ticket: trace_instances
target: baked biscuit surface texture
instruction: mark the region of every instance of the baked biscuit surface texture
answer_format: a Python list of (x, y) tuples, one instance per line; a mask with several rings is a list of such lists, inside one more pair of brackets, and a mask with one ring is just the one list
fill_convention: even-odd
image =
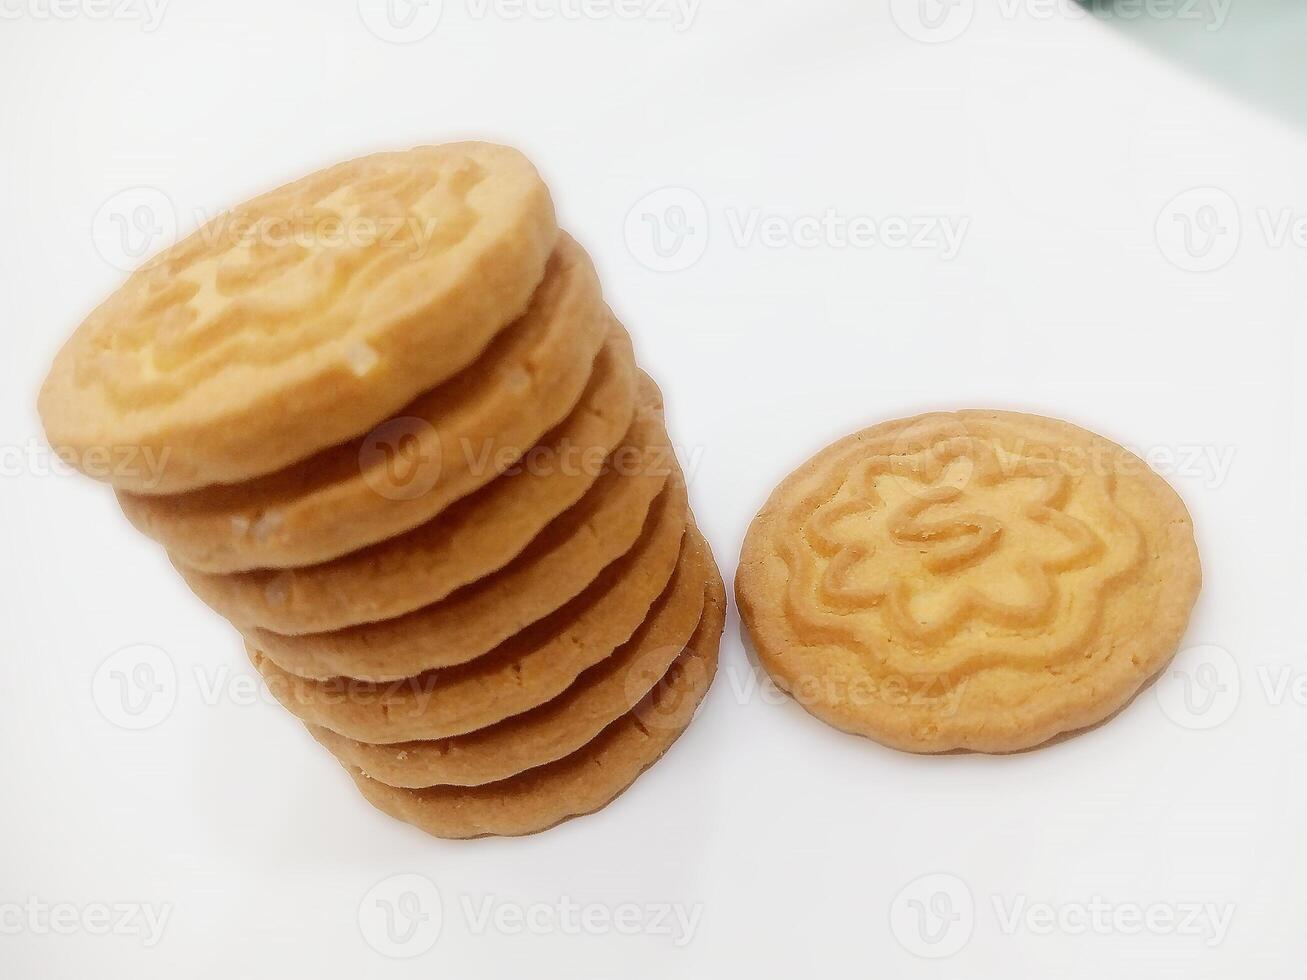
[(596, 358), (613, 324), (589, 255), (565, 234), (547, 264), (545, 276), (523, 316), (499, 333), (474, 364), (451, 380), (426, 392), (360, 438), (331, 447), (277, 472), (239, 484), (208, 487), (189, 493), (165, 496), (117, 493), (124, 512), (139, 530), (163, 544), (177, 564), (212, 573), (301, 566), (327, 561), (418, 526), (487, 483), (522, 457), (548, 429), (565, 418), (582, 397)]
[(394, 788), (369, 777), (356, 767), (346, 766), (364, 797), (381, 811), (438, 837), (459, 839), (491, 835), (514, 836), (544, 831), (571, 817), (590, 813), (607, 805), (657, 762), (688, 727), (715, 677), (725, 612), (724, 596), (709, 587), (702, 619), (685, 651), (646, 697), (581, 749), (561, 759), (500, 781), (478, 786), (435, 786), (422, 789)]
[(459, 587), (489, 575), (516, 557), (550, 521), (579, 500), (600, 476), (607, 455), (622, 440), (635, 415), (636, 372), (629, 337), (615, 326), (580, 403), (537, 449), (524, 461), (474, 494), (459, 501), (413, 531), (319, 565), (281, 570), (259, 570), (228, 575), (199, 572), (180, 564), (177, 568), (199, 597), (232, 622), (288, 634), (322, 632), (386, 618), (441, 599)]
[[(606, 659), (636, 631), (674, 573), (682, 546), (686, 517), (683, 490), (678, 501), (665, 493), (651, 516), (651, 526), (629, 553), (606, 569), (588, 589), (554, 613), (515, 632), (498, 645), (458, 664), (384, 682), (367, 682), (347, 673), (322, 680), (303, 677), (286, 670), (259, 648), (247, 643), (247, 651), (273, 694), (297, 717), (360, 741), (378, 744), (445, 738), (474, 731), (531, 708), (557, 695), (580, 673)], [(415, 630), (412, 655), (429, 657), (442, 655), (440, 638), (429, 639)]]
[[(679, 567), (646, 620), (620, 648), (576, 676), (581, 661), (568, 670), (569, 656), (556, 654), (547, 661), (532, 665), (528, 657), (517, 662), (523, 667), (511, 688), (535, 687), (540, 693), (530, 697), (538, 706), (459, 737), (378, 745), (351, 740), (320, 726), (309, 726), (313, 736), (343, 762), (364, 771), (370, 777), (393, 787), (420, 788), (436, 785), (479, 785), (500, 780), (555, 760), (582, 748), (614, 721), (634, 708), (667, 672), (703, 621), (705, 591), (719, 597), (723, 590), (706, 544), (693, 529), (685, 535)], [(528, 703), (510, 689), (506, 702)]]
[(56, 358), (39, 404), (49, 440), (74, 460), (113, 448), (147, 451), (164, 464), (151, 472), (118, 471), (109, 479), (121, 490), (166, 495), (263, 475), (363, 432), (469, 364), (500, 329), (522, 314), (558, 235), (550, 195), (532, 165), (516, 150), (483, 143), (459, 143), (377, 154), (338, 165), (281, 187), (225, 213), (148, 262), (87, 319)]
[(777, 488), (748, 531), (736, 581), (737, 600), (760, 659), (775, 680), (809, 711), (835, 726), (908, 751), (1017, 751), (1094, 724), (1118, 710), (1174, 656), (1200, 588), (1200, 567), (1191, 520), (1177, 493), (1142, 461), (1110, 441), (1065, 422), (991, 410), (923, 415), (878, 425), (841, 440), (813, 457)]
[(581, 501), (555, 519), (508, 566), (429, 605), (409, 592), (394, 592), (408, 611), (393, 618), (322, 633), (287, 636), (262, 628), (243, 629), (247, 640), (288, 672), (307, 678), (350, 677), (384, 682), (404, 678), (429, 669), (461, 664), (480, 656), (516, 633), (600, 585), (628, 566), (652, 566), (665, 582), (674, 566), (687, 511), (686, 492), (659, 411), (648, 405), (639, 412), (616, 463), (611, 458), (605, 472)]

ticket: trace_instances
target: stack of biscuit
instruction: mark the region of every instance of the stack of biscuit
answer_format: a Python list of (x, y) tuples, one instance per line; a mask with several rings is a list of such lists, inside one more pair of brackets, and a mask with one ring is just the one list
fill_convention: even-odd
[[(113, 484), (128, 519), (163, 546), (196, 594), (235, 625), (271, 691), (345, 767), (367, 800), (387, 813), (441, 837), (526, 834), (604, 806), (661, 756), (685, 727), (714, 676), (725, 594), (710, 551), (694, 526), (654, 383), (636, 367), (630, 338), (605, 304), (593, 264), (578, 244), (557, 228), (549, 192), (527, 159), (504, 147), (467, 142), (370, 156), (309, 176), (238, 207), (150, 261), (90, 316), (57, 357), (39, 401), (48, 437), (62, 457)], [(125, 446), (140, 464), (105, 470), (90, 463)]]

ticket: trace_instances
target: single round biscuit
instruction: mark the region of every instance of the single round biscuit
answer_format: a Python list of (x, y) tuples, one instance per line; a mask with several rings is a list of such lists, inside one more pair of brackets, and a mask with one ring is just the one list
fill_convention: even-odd
[(685, 528), (685, 509), (658, 507), (642, 540), (575, 600), (503, 641), (499, 646), (472, 661), (385, 683), (366, 682), (347, 675), (320, 681), (298, 677), (279, 668), (257, 648), (247, 644), (249, 655), (275, 697), (296, 717), (360, 741), (378, 744), (445, 738), (484, 728), (534, 707), (559, 694), (581, 672), (606, 658), (636, 631), (674, 573)]
[(613, 318), (604, 305), (595, 269), (580, 245), (563, 235), (525, 316), (501, 333), (478, 360), (457, 377), (419, 397), (367, 435), (332, 448), (275, 473), (236, 486), (216, 486), (176, 496), (147, 496), (118, 492), (123, 510), (138, 529), (163, 544), (176, 564), (211, 573), (229, 573), (261, 568), (299, 567), (327, 561), (414, 528), (508, 469), (578, 403)]
[(519, 836), (549, 829), (568, 818), (594, 812), (609, 803), (661, 758), (690, 723), (715, 674), (726, 605), (718, 596), (710, 596), (692, 643), (656, 687), (635, 709), (616, 721), (583, 748), (566, 757), (502, 781), (474, 787), (439, 786), (422, 789), (395, 788), (367, 777), (358, 769), (346, 766), (363, 796), (380, 811), (440, 838), (462, 839), (489, 835)]
[(607, 459), (628, 431), (636, 409), (636, 369), (628, 335), (615, 326), (597, 360), (590, 383), (575, 410), (511, 470), (414, 530), (323, 564), (294, 569), (254, 571), (227, 575), (199, 572), (180, 565), (178, 569), (197, 596), (233, 623), (289, 635), (329, 631), (400, 615), (417, 606), (441, 600), (458, 588), (488, 576), (513, 560), (553, 519), (578, 502), (600, 476)]
[(1139, 459), (1110, 441), (1065, 422), (992, 410), (926, 415), (877, 425), (843, 439), (814, 456), (779, 486), (748, 530), (736, 580), (737, 602), (762, 664), (807, 710), (835, 726), (904, 750), (1008, 752), (1027, 748), (1108, 718), (1171, 659), (1182, 637), (1202, 580), (1191, 520), (1176, 491)]
[[(694, 528), (689, 529), (683, 542), (681, 558), (674, 576), (637, 631), (608, 657), (586, 671), (553, 700), (491, 726), (449, 739), (378, 745), (355, 741), (319, 726), (308, 726), (313, 736), (341, 761), (390, 786), (419, 788), (436, 785), (478, 785), (501, 780), (569, 755), (594, 739), (607, 726), (634, 708), (667, 672), (698, 630), (706, 627), (703, 612), (705, 590), (723, 605), (724, 589), (705, 542)], [(566, 678), (577, 666), (554, 661), (537, 667)], [(542, 687), (536, 677), (519, 677), (516, 686)], [(551, 678), (545, 686), (556, 688), (559, 681)]]
[[(491, 576), (468, 585), (433, 604), (426, 604), (422, 592), (396, 592), (389, 608), (414, 610), (393, 618), (330, 632), (288, 636), (257, 628), (243, 629), (247, 641), (287, 672), (306, 678), (346, 677), (383, 682), (407, 678), (432, 668), (454, 666), (481, 656), (511, 636), (575, 598), (611, 563), (631, 549), (646, 529), (683, 522), (687, 504), (660, 412), (653, 406), (640, 411), (625, 444), (617, 450), (617, 458), (581, 501), (551, 522), (513, 562)], [(669, 479), (674, 484), (658, 498)]]
[[(82, 470), (132, 493), (175, 494), (214, 484), (239, 482), (278, 470), (330, 445), (355, 437), (471, 363), (494, 335), (524, 311), (558, 235), (549, 192), (530, 162), (516, 150), (484, 143), (458, 143), (364, 157), (315, 173), (234, 208), (146, 263), (84, 321), (56, 358), (38, 404), (50, 443)], [(120, 467), (111, 477), (88, 462), (107, 450), (150, 452), (162, 469)]]

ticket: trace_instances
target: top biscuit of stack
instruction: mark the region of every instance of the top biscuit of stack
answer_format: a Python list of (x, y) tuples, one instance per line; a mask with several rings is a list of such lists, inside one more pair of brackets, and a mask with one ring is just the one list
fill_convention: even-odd
[(459, 143), (367, 156), (311, 175), (241, 205), (154, 258), (90, 315), (57, 356), (38, 403), (49, 440), (74, 465), (94, 454), (125, 448), (148, 451), (163, 465), (154, 472), (88, 472), (134, 494), (171, 494), (256, 478), (359, 435), (471, 363), (499, 331), (524, 313), (559, 236), (549, 192), (532, 165), (516, 150), (484, 143)]

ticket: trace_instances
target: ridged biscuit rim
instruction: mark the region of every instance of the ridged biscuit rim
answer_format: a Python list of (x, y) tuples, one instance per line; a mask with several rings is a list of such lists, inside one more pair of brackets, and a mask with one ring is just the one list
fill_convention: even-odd
[[(386, 619), (412, 610), (395, 607), (395, 595), (415, 592), (414, 581), (424, 581), (422, 604), (439, 601), (457, 589), (495, 573), (515, 559), (549, 523), (581, 500), (601, 475), (602, 462), (620, 444), (635, 417), (638, 377), (629, 337), (615, 321), (585, 393), (573, 411), (538, 443), (551, 455), (549, 469), (539, 472), (531, 468), (505, 473), (412, 530), (325, 563), (282, 570), (259, 569), (238, 573), (209, 573), (176, 566), (192, 591), (214, 610), (242, 628), (256, 627), (284, 635), (322, 633)], [(600, 457), (600, 466), (585, 460), (573, 471), (566, 471), (563, 456), (570, 446)]]
[[(498, 646), (467, 662), (384, 683), (365, 682), (349, 676), (317, 680), (298, 677), (281, 669), (256, 646), (246, 644), (251, 661), (281, 704), (300, 720), (323, 726), (355, 740), (377, 744), (448, 738), (484, 728), (532, 708), (560, 692), (577, 674), (606, 658), (637, 630), (675, 572), (685, 531), (684, 491), (677, 486), (668, 486), (638, 544), (570, 602), (505, 638)], [(522, 662), (531, 659), (531, 687), (516, 681), (527, 674)]]
[(682, 517), (686, 510), (685, 491), (660, 412), (660, 404), (647, 404), (638, 412), (628, 440), (617, 452), (630, 447), (638, 463), (630, 473), (610, 468), (579, 502), (549, 523), (514, 561), (485, 579), (469, 584), (433, 604), (418, 604), (419, 597), (406, 597), (418, 607), (397, 617), (325, 633), (285, 636), (259, 628), (244, 629), (246, 639), (286, 672), (305, 678), (350, 677), (381, 682), (399, 680), (432, 668), (455, 666), (481, 656), (518, 631), (547, 616), (585, 590), (606, 568), (636, 546), (652, 517), (664, 509)]
[[(308, 726), (312, 735), (340, 761), (360, 769), (379, 782), (402, 788), (421, 788), (437, 785), (474, 786), (499, 781), (564, 757), (588, 744), (607, 726), (634, 708), (665, 674), (692, 639), (703, 621), (705, 593), (722, 585), (706, 543), (693, 526), (686, 532), (679, 566), (664, 591), (636, 632), (604, 659), (580, 673), (560, 694), (524, 713), (513, 715), (491, 726), (448, 739), (376, 745), (349, 739), (321, 726)], [(690, 605), (672, 599), (680, 593), (694, 593), (692, 621), (685, 622)]]
[[(619, 719), (577, 753), (509, 779), (477, 787), (438, 787), (420, 790), (390, 788), (346, 767), (365, 799), (383, 813), (436, 837), (459, 839), (492, 836), (522, 836), (548, 830), (569, 819), (596, 812), (612, 802), (661, 759), (690, 726), (715, 676), (726, 609), (724, 589), (708, 594), (702, 627), (695, 644), (677, 660), (661, 683), (636, 709)], [(657, 718), (656, 725), (645, 724), (645, 718)]]

